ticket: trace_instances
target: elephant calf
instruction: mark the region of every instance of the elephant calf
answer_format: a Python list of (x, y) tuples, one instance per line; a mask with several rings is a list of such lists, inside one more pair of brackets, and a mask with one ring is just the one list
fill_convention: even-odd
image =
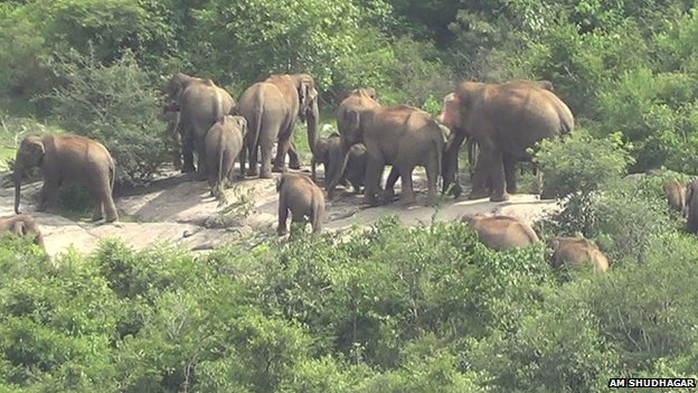
[(491, 249), (498, 251), (519, 247), (524, 247), (540, 241), (534, 230), (527, 223), (520, 219), (508, 216), (486, 216), (480, 212), (474, 215), (466, 215), (462, 217), (461, 221), (465, 223), (478, 234), (479, 240), (486, 246)]
[(100, 143), (85, 137), (67, 134), (56, 135), (28, 136), (22, 141), (16, 153), (14, 172), (15, 196), (15, 213), (19, 214), (22, 172), (33, 167), (40, 167), (44, 182), (41, 190), (37, 211), (52, 210), (55, 206), (59, 187), (66, 182), (70, 182), (87, 186), (95, 202), (93, 221), (101, 220), (106, 212), (106, 222), (112, 222), (118, 220), (118, 214), (112, 196), (115, 177), (115, 167), (114, 162), (108, 150)]
[(551, 265), (556, 268), (564, 265), (569, 266), (579, 266), (586, 262), (590, 262), (594, 265), (596, 273), (605, 272), (608, 268), (609, 264), (607, 258), (592, 241), (583, 238), (567, 237), (556, 237), (551, 240), (551, 245), (554, 250), (551, 260)]
[(670, 209), (681, 212), (684, 217), (687, 216), (686, 196), (687, 192), (687, 185), (677, 181), (673, 180), (669, 180), (664, 183), (663, 186), (667, 199), (668, 203)]
[(338, 134), (334, 133), (329, 136), (322, 138), (317, 138), (314, 142), (312, 153), (311, 165), (312, 179), (316, 182), (316, 168), (318, 164), (322, 164), (325, 172), (325, 177), (328, 178), (330, 157), (330, 153), (334, 146), (340, 146), (340, 138)]
[(322, 229), (323, 222), (325, 214), (325, 203), (324, 196), (321, 190), (309, 177), (294, 173), (286, 173), (281, 176), (277, 182), (276, 188), (279, 195), (278, 222), (277, 234), (280, 236), (287, 234), (287, 223), (288, 213), (290, 210), (292, 217), (292, 223), (306, 223), (306, 218), (310, 218), (313, 231), (313, 233), (319, 233)]
[(2, 217), (0, 219), (0, 233), (9, 232), (13, 233), (18, 236), (25, 236), (32, 235), (34, 238), (34, 243), (40, 247), (45, 251), (45, 247), (42, 234), (35, 220), (32, 216), (24, 214), (14, 215), (16, 216)]
[[(247, 122), (245, 118), (241, 116), (237, 116), (225, 115), (209, 129), (206, 135), (205, 142), (205, 148), (207, 163), (208, 173), (207, 173), (211, 196), (218, 196), (224, 187), (233, 180), (233, 174), (234, 164), (236, 159), (241, 159), (240, 153), (243, 148), (244, 138), (247, 132)], [(245, 177), (242, 173), (240, 177)]]

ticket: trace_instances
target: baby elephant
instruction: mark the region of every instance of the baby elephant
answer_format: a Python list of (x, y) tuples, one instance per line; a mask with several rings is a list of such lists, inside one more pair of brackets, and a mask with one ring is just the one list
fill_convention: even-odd
[[(346, 181), (351, 184), (355, 193), (360, 193), (364, 183), (367, 159), (366, 154), (366, 149), (364, 144), (359, 143), (351, 146), (348, 156), (344, 172), (339, 183), (347, 186)], [(342, 148), (340, 142), (330, 147), (328, 169), (325, 173), (334, 174), (342, 164)], [(326, 174), (326, 179), (330, 178)], [(334, 190), (330, 190), (332, 193)]]
[(686, 199), (687, 189), (687, 185), (682, 183), (675, 180), (670, 180), (665, 182), (663, 186), (668, 202), (669, 208), (673, 210), (681, 212), (684, 217), (687, 215)]
[(608, 269), (609, 263), (606, 257), (592, 241), (583, 238), (567, 237), (555, 237), (550, 242), (552, 247), (555, 251), (551, 259), (552, 266), (556, 268), (565, 265), (579, 266), (586, 262), (592, 262), (597, 273), (604, 272)]
[(325, 202), (323, 194), (321, 190), (309, 177), (294, 173), (286, 173), (281, 176), (277, 182), (276, 188), (279, 195), (278, 222), (277, 234), (280, 236), (287, 234), (287, 221), (288, 213), (290, 210), (292, 217), (292, 223), (306, 223), (306, 217), (310, 219), (314, 235), (321, 231), (325, 213)]
[(486, 246), (491, 249), (499, 251), (519, 247), (524, 247), (540, 241), (534, 230), (527, 223), (520, 219), (508, 216), (486, 216), (480, 212), (474, 215), (466, 215), (462, 217), (461, 221), (467, 223), (470, 228), (477, 232), (479, 240)]
[(210, 128), (205, 137), (205, 148), (208, 172), (208, 182), (211, 189), (211, 196), (218, 196), (224, 187), (233, 181), (233, 172), (235, 160), (240, 158), (240, 153), (243, 147), (244, 138), (247, 132), (247, 122), (245, 118), (241, 116), (237, 116), (225, 115)]
[(32, 216), (23, 214), (12, 216), (0, 218), (0, 233), (11, 232), (18, 236), (27, 236), (31, 234), (34, 238), (34, 243), (45, 250), (43, 237), (35, 220)]

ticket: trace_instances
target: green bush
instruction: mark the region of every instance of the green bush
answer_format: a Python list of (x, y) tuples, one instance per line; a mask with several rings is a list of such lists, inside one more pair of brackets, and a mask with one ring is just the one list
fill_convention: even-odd
[(54, 66), (55, 74), (66, 83), (55, 89), (53, 93), (47, 96), (53, 104), (52, 109), (53, 120), (63, 128), (103, 143), (110, 152), (116, 163), (117, 175), (117, 183), (137, 183), (149, 180), (156, 172), (159, 165), (169, 158), (168, 154), (174, 146), (170, 146), (165, 124), (158, 119), (161, 112), (160, 93), (153, 86), (148, 74), (139, 68), (132, 54), (128, 50), (113, 65), (105, 66), (98, 63), (93, 54), (84, 56), (73, 51), (59, 57)]

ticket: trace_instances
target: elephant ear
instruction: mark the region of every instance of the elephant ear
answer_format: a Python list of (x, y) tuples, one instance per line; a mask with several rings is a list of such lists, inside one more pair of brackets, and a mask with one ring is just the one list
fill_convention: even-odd
[(300, 104), (299, 107), (299, 115), (304, 119), (306, 113), (310, 108), (316, 99), (318, 94), (315, 88), (314, 84), (314, 80), (309, 75), (301, 74), (299, 78), (297, 86)]
[(21, 157), (19, 160), (26, 166), (32, 166), (41, 165), (43, 158), (45, 154), (45, 148), (43, 143), (41, 139), (37, 137), (30, 137), (25, 140), (22, 145), (19, 152)]
[(241, 131), (243, 136), (245, 136), (247, 132), (248, 129), (247, 122), (246, 118), (245, 118), (241, 116), (236, 116), (235, 119)]

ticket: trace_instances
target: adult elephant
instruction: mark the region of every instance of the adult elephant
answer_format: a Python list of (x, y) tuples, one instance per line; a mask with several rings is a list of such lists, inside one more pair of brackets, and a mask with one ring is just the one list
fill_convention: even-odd
[[(166, 112), (179, 111), (178, 125), (181, 129), (182, 141), (182, 173), (197, 171), (197, 180), (206, 180), (207, 176), (207, 162), (206, 164), (204, 142), (206, 134), (213, 124), (220, 120), (223, 116), (231, 113), (235, 106), (235, 101), (225, 89), (217, 86), (212, 80), (190, 76), (183, 73), (175, 73), (166, 85), (165, 90), (170, 101), (165, 108)], [(193, 163), (193, 154), (195, 150), (197, 155), (197, 167)]]
[(86, 185), (94, 199), (95, 207), (92, 219), (96, 221), (102, 219), (106, 212), (106, 222), (113, 222), (119, 218), (112, 196), (115, 174), (115, 167), (113, 159), (105, 147), (100, 143), (85, 137), (74, 135), (62, 134), (60, 135), (28, 136), (21, 143), (17, 151), (14, 167), (14, 175), (15, 197), (14, 207), (15, 213), (19, 214), (21, 183), (22, 175), (24, 171), (33, 167), (39, 167), (42, 173), (44, 182), (40, 194), (38, 206), (36, 210), (40, 212), (54, 210), (58, 191), (61, 185), (68, 182)]
[[(298, 155), (290, 149), (292, 142), (294, 126), (298, 117), (307, 124), (309, 144), (313, 149), (316, 138), (319, 115), (317, 99), (318, 95), (313, 78), (306, 74), (298, 74), (290, 75), (283, 75), (273, 75), (262, 82), (258, 82), (249, 87), (240, 97), (237, 109), (237, 113), (247, 119), (248, 125), (248, 132), (246, 136), (246, 149), (243, 149), (243, 161), (247, 158), (249, 162), (248, 176), (258, 176), (264, 178), (272, 178), (272, 172), (282, 172), (286, 170), (285, 157), (291, 151), (291, 166), (299, 165)], [(271, 165), (272, 160), (271, 153), (273, 144), (278, 141), (277, 152), (273, 169)], [(261, 172), (257, 165), (257, 148), (261, 149)]]
[[(468, 137), (466, 133), (459, 129), (457, 124), (453, 124), (454, 119), (444, 119), (444, 115), (447, 107), (454, 111), (458, 111), (455, 93), (451, 93), (444, 97), (442, 114), (437, 119), (442, 122), (448, 122), (447, 126), (451, 129), (455, 131), (454, 140), (446, 149), (456, 149), (455, 153), (445, 154), (445, 158), (451, 167), (449, 176), (451, 179), (444, 183), (444, 193), (450, 185), (454, 185), (451, 191), (454, 196), (458, 197), (463, 189), (455, 177), (458, 172), (458, 166), (457, 153), (460, 148), (461, 144), (465, 143), (471, 179), (474, 178), (480, 152), (478, 145), (474, 138)], [(504, 153), (503, 156), (503, 162), (506, 180), (506, 188), (508, 193), (516, 193), (517, 190), (515, 174), (515, 166), (518, 161), (532, 162), (531, 157), (527, 156), (523, 158)], [(553, 83), (547, 80), (529, 81), (531, 80), (513, 80), (503, 84), (510, 86), (516, 86), (540, 88), (554, 93), (554, 87)], [(491, 190), (491, 181), (487, 177), (482, 185), (478, 185), (478, 188), (485, 188)], [(533, 174), (537, 175), (537, 168), (534, 163), (533, 170)], [(523, 175), (523, 167), (521, 172)]]
[[(429, 114), (416, 108), (405, 105), (383, 107), (360, 89), (342, 102), (338, 116), (338, 125), (343, 155), (348, 158), (348, 152), (353, 144), (364, 143), (366, 150), (366, 169), (364, 195), (367, 202), (372, 205), (377, 205), (376, 194), (380, 192), (380, 182), (385, 164), (393, 165), (392, 177), (396, 170), (402, 180), (402, 188), (401, 203), (411, 203), (415, 200), (411, 175), (415, 166), (424, 166), (427, 172), (428, 188), (427, 204), (435, 203), (438, 177), (441, 172), (441, 163), (444, 145), (442, 129)], [(339, 180), (344, 169), (334, 172), (329, 190)]]
[[(574, 117), (565, 103), (553, 93), (530, 82), (518, 81), (500, 84), (493, 84), (467, 81), (458, 84), (456, 91), (444, 99), (444, 110), (440, 117), (443, 122), (454, 130), (447, 141), (444, 174), (444, 192), (454, 182), (457, 169), (458, 149), (467, 137), (473, 138), (481, 152), (474, 174), (472, 190), (469, 197), (475, 199), (490, 196), (491, 201), (496, 202), (508, 200), (509, 196), (505, 188), (505, 182), (511, 184), (510, 190), (515, 190), (515, 174), (514, 169), (516, 161), (530, 158), (525, 150), (544, 138), (552, 138), (569, 133), (574, 129)], [(487, 186), (489, 181), (491, 185), (491, 193)]]

